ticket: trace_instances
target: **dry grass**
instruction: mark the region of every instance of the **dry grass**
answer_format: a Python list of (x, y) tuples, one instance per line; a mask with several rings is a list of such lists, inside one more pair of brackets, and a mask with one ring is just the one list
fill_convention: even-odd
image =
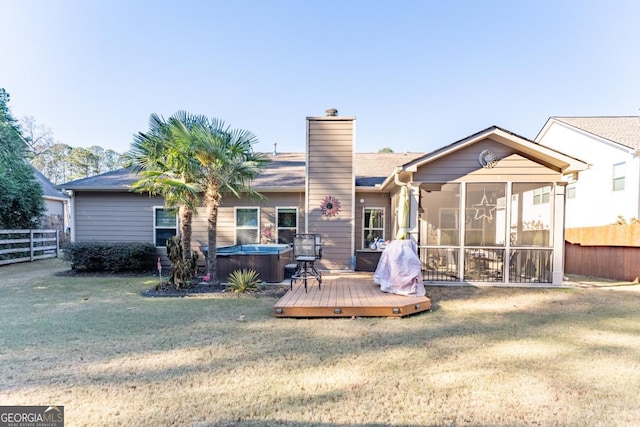
[(592, 277), (588, 276), (574, 275), (568, 275), (566, 283), (572, 285), (580, 287), (586, 286), (597, 287), (631, 286), (638, 285), (638, 281), (631, 282), (597, 278)]
[(290, 426), (419, 425), (636, 425), (640, 417), (640, 293), (636, 287), (560, 289), (456, 288), (427, 288), (435, 310), (405, 319), (378, 318), (344, 319), (277, 319), (269, 316), (275, 299), (220, 296), (209, 298), (141, 298), (139, 292), (156, 284), (153, 278), (58, 277), (50, 273), (65, 268), (57, 259), (0, 268), (0, 296), (0, 404), (65, 405), (67, 426), (123, 425), (162, 426), (286, 425)]

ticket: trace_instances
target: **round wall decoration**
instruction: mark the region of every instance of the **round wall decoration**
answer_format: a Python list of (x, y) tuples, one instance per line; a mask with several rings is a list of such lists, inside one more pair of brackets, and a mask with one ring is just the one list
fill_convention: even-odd
[(497, 157), (496, 153), (491, 150), (487, 149), (482, 151), (479, 155), (478, 160), (480, 165), (484, 168), (493, 168), (497, 162)]
[(320, 206), (323, 215), (330, 217), (336, 216), (339, 212), (341, 207), (339, 200), (333, 196), (327, 195), (323, 200)]

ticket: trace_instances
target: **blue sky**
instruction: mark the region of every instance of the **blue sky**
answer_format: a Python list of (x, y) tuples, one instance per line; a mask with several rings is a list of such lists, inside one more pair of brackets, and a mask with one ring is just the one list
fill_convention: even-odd
[(280, 152), (305, 151), (305, 116), (322, 116), (326, 108), (337, 108), (340, 114), (357, 117), (356, 151), (369, 153), (389, 146), (395, 151), (431, 151), (495, 124), (533, 140), (550, 115), (639, 115), (640, 103), (640, 0), (510, 1), (264, 1), (0, 0), (3, 40), (0, 49), (0, 83), (11, 95), (10, 106), (15, 117), (34, 116), (37, 122), (50, 128), (58, 141), (74, 146), (98, 145), (121, 152), (128, 150), (133, 134), (147, 130), (150, 113), (168, 116), (179, 110), (220, 118), (232, 127), (247, 129), (259, 136), (259, 151), (271, 151), (275, 141)]

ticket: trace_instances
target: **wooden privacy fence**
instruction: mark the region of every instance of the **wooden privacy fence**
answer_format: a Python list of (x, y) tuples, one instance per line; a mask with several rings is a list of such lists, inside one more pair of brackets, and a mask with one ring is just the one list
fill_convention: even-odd
[(59, 250), (58, 229), (31, 230), (20, 229), (18, 230), (0, 230), (0, 265), (57, 257)]
[(574, 244), (580, 244), (583, 246), (613, 246), (640, 247), (640, 224), (635, 223), (624, 225), (611, 225), (591, 227), (573, 228), (566, 229), (565, 234), (565, 240)]
[(608, 225), (608, 226), (567, 229), (565, 233), (565, 273), (582, 275), (624, 281), (637, 281), (640, 277), (640, 224), (629, 224), (627, 225)]
[(620, 247), (598, 246), (583, 246), (566, 242), (565, 245), (565, 273), (569, 274), (573, 274), (631, 282), (636, 281), (640, 278), (640, 247)]

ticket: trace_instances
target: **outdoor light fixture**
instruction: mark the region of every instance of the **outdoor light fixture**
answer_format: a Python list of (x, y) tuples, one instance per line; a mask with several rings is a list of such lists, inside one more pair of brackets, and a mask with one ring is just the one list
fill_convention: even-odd
[(275, 311), (276, 314), (281, 314), (283, 313), (283, 309), (281, 308), (276, 308)]
[(398, 308), (393, 308), (392, 310), (393, 314), (400, 314), (400, 309)]
[(360, 200), (360, 204), (364, 204), (365, 201), (362, 197)]
[(420, 309), (420, 305), (419, 304), (415, 304), (415, 309), (418, 310)]
[(342, 312), (343, 311), (339, 308), (335, 308), (334, 310), (334, 314), (341, 314)]

